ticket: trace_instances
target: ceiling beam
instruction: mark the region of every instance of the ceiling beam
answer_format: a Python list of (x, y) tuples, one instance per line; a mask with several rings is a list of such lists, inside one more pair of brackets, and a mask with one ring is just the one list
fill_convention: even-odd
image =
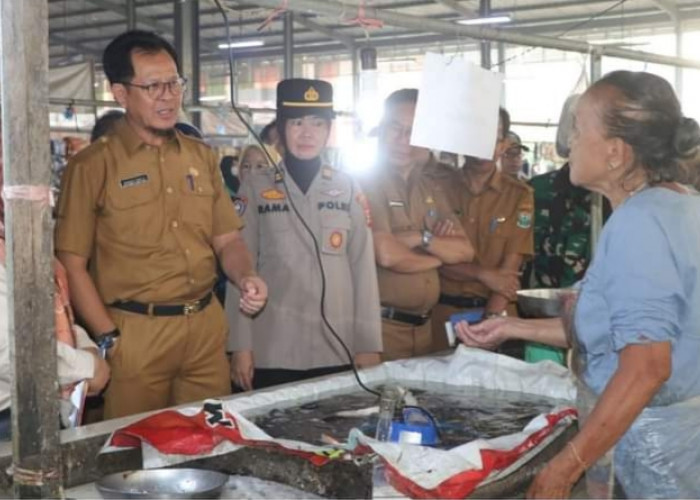
[[(114, 3), (108, 0), (86, 0), (90, 3), (106, 11), (114, 12), (123, 16), (126, 23), (127, 11), (125, 3)], [(144, 15), (138, 15), (138, 22), (141, 24), (146, 25), (158, 31), (163, 32), (172, 33), (173, 27)]]
[(355, 48), (355, 42), (354, 38), (340, 34), (333, 30), (327, 27), (317, 23), (305, 17), (299, 16), (294, 16), (294, 22), (308, 29), (325, 35), (330, 38), (338, 41), (350, 49)]
[[(136, 17), (137, 23), (148, 26), (153, 29), (162, 33), (173, 34), (174, 28), (170, 25), (150, 17), (139, 13)], [(111, 11), (123, 15), (125, 24), (128, 16), (127, 7), (123, 2), (120, 4), (105, 0), (86, 0), (90, 3), (105, 10)], [(219, 47), (208, 44), (203, 39), (201, 42), (202, 48), (208, 51), (216, 51)]]
[[(378, 48), (383, 47), (399, 47), (410, 49), (424, 48), (430, 44), (459, 45), (461, 51), (475, 49), (477, 41), (470, 39), (457, 41), (453, 36), (445, 35), (438, 35), (421, 31), (410, 31), (399, 33), (394, 33), (383, 36), (378, 33), (372, 37), (372, 45)], [(336, 42), (324, 43), (323, 38), (300, 43), (295, 48), (296, 53), (300, 55), (323, 54), (339, 54), (345, 52), (344, 46)], [(541, 34), (545, 33), (555, 35), (570, 27), (571, 21), (559, 21), (561, 22), (542, 25), (535, 23), (517, 27), (518, 32), (526, 34)], [(281, 46), (277, 45), (248, 49), (236, 52), (236, 56), (242, 59), (255, 58), (281, 58), (283, 53)], [(638, 20), (637, 28), (646, 28), (657, 26), (662, 22), (667, 21), (665, 15), (656, 10), (648, 10), (650, 14)], [(590, 24), (573, 31), (568, 35), (583, 35), (593, 28), (613, 28), (618, 25), (619, 19), (611, 19), (594, 20), (594, 24)], [(700, 20), (700, 11), (693, 12), (685, 18), (694, 21)], [(210, 63), (223, 62), (223, 59), (204, 57), (203, 62)], [(666, 22), (667, 27), (671, 24)]]
[(675, 2), (668, 0), (650, 0), (655, 5), (661, 10), (668, 14), (674, 22), (679, 20), (679, 12), (678, 7)]
[(465, 17), (470, 18), (478, 17), (478, 12), (471, 9), (465, 7), (455, 0), (436, 0), (436, 2), (444, 6), (449, 8), (455, 12)]
[(79, 16), (85, 16), (102, 13), (104, 9), (94, 8), (92, 9), (87, 9), (73, 10), (69, 11), (65, 10), (62, 12), (57, 12), (48, 16), (50, 21), (68, 17)]
[[(611, 47), (595, 46), (583, 41), (557, 37), (547, 37), (539, 35), (526, 35), (513, 30), (497, 29), (486, 27), (458, 25), (452, 22), (441, 21), (413, 15), (402, 14), (395, 11), (383, 10), (368, 6), (364, 9), (366, 17), (380, 20), (389, 25), (447, 35), (468, 37), (482, 40), (499, 41), (512, 44), (536, 47), (540, 47), (587, 54), (592, 53), (602, 56), (608, 56), (659, 64), (700, 69), (700, 61), (676, 57), (666, 56), (648, 52)], [(296, 0), (288, 5), (288, 10), (301, 13), (315, 13), (329, 17), (342, 16), (346, 11), (346, 7), (341, 3), (331, 0)], [(279, 6), (278, 0), (252, 0), (261, 7), (275, 8)]]
[(49, 33), (49, 39), (52, 43), (63, 45), (78, 51), (80, 53), (90, 55), (99, 55), (100, 52), (80, 42), (71, 40), (57, 34)]

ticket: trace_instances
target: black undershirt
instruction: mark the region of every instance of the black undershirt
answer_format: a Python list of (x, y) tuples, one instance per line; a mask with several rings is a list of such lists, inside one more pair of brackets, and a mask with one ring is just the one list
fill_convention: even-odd
[(285, 152), (285, 165), (290, 175), (301, 191), (305, 194), (319, 171), (321, 166), (321, 158), (319, 157), (309, 160), (302, 160), (294, 156), (290, 152)]

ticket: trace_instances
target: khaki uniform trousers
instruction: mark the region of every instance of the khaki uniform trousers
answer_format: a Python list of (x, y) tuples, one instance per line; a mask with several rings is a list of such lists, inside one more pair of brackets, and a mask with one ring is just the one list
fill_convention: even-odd
[(388, 361), (426, 355), (431, 353), (431, 330), (430, 321), (420, 326), (416, 326), (387, 319), (382, 319), (382, 328), (383, 346), (382, 361)]
[(432, 344), (432, 349), (436, 352), (445, 350), (450, 348), (445, 328), (445, 324), (449, 319), (450, 315), (459, 312), (461, 309), (452, 306), (441, 304), (436, 304), (432, 311), (431, 321), (432, 325), (432, 336), (431, 340)]
[(109, 312), (121, 334), (108, 356), (112, 376), (105, 395), (105, 419), (113, 418), (231, 394), (230, 369), (225, 352), (228, 329), (222, 309), (218, 301), (214, 298), (203, 311), (187, 316), (152, 316), (137, 314), (110, 308)]

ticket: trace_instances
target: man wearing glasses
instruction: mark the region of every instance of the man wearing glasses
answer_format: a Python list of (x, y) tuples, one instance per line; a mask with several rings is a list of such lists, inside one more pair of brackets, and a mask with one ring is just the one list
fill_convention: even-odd
[(483, 310), (484, 318), (518, 314), (515, 306), (516, 292), (520, 285), (518, 276), (521, 265), (533, 255), (533, 211), (534, 205), (532, 189), (525, 184), (497, 170), (497, 160), (503, 153), (510, 125), (510, 117), (506, 109), (500, 108), (499, 113), (497, 140), (492, 158), (484, 159), (467, 156), (461, 169), (452, 176), (443, 178), (440, 182), (468, 237), (474, 244), (476, 254), (473, 262), (448, 265), (443, 265), (440, 269), (441, 278), (440, 282), (441, 290), (439, 302), (433, 312), (433, 336), (434, 348), (445, 347), (444, 324), (452, 314), (465, 309)]
[(68, 270), (72, 301), (80, 317), (106, 352), (112, 369), (112, 379), (105, 395), (105, 418), (112, 418), (227, 394), (230, 390), (229, 367), (224, 353), (228, 329), (220, 303), (212, 299), (217, 257), (228, 277), (242, 290), (240, 306), (245, 313), (254, 314), (262, 308), (267, 298), (266, 284), (254, 273), (251, 257), (239, 233), (242, 224), (222, 185), (215, 154), (203, 143), (174, 130), (186, 82), (179, 74), (178, 57), (170, 43), (153, 33), (135, 30), (118, 36), (104, 49), (103, 66), (114, 96), (126, 112), (126, 117), (115, 124), (113, 131), (71, 159), (63, 178), (56, 231), (56, 247), (59, 258)]
[(529, 147), (523, 145), (519, 136), (515, 132), (509, 131), (506, 137), (504, 149), (505, 150), (500, 159), (500, 167), (503, 174), (508, 175), (515, 179), (523, 181), (527, 181), (528, 178), (523, 168), (524, 164), (523, 152), (530, 152)]

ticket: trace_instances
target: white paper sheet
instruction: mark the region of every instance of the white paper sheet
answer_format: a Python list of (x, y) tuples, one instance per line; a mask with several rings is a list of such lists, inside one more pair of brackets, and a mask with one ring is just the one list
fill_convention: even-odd
[(411, 139), (411, 145), (442, 151), (488, 159), (493, 157), (497, 137), (498, 113), (503, 84), (503, 75), (483, 69), (462, 58), (429, 53), (425, 56), (421, 83)]

